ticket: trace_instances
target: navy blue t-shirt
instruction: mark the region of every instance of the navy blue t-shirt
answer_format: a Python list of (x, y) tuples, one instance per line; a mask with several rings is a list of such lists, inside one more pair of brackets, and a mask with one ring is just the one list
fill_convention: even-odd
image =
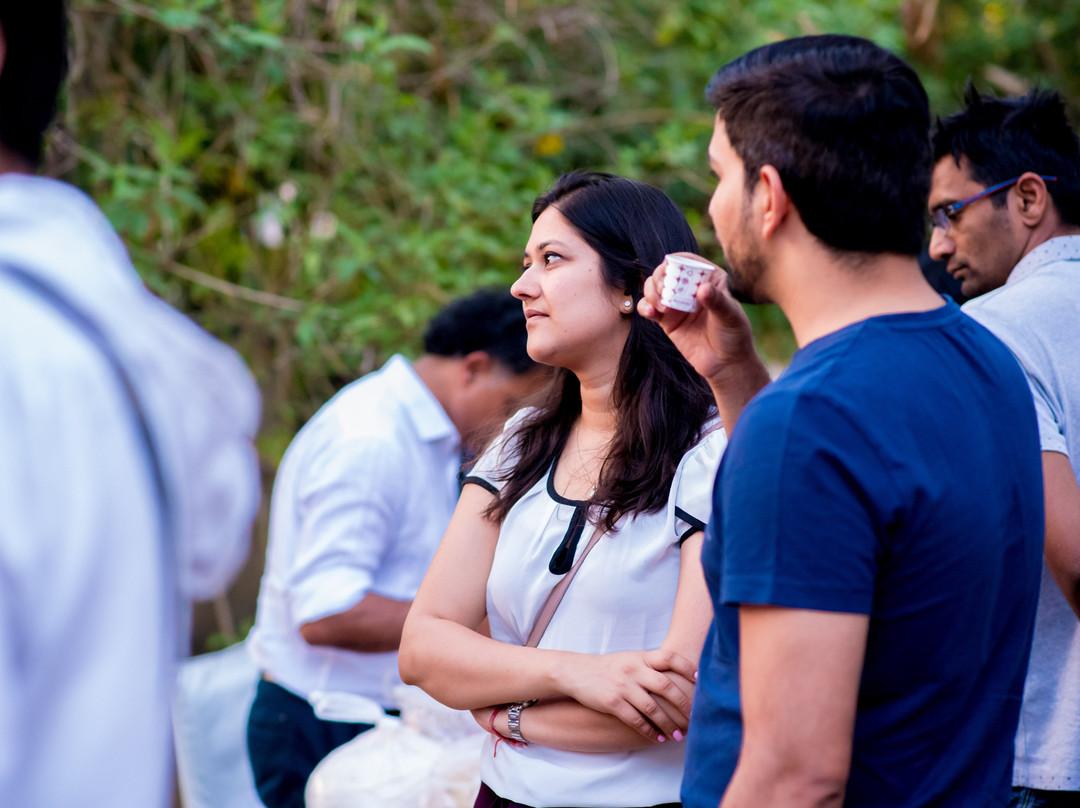
[(685, 808), (716, 808), (734, 769), (740, 745), (737, 605), (747, 603), (870, 615), (869, 634), (857, 707), (852, 761), (845, 806), (1004, 806), (1008, 803), (1013, 746), (1040, 575), (1043, 540), (1043, 503), (1040, 453), (1031, 394), (1016, 360), (996, 338), (950, 303), (934, 311), (873, 317), (817, 340), (798, 352), (785, 374), (751, 401), (736, 424), (718, 473), (713, 515), (704, 543), (703, 562), (716, 613), (704, 649), (690, 727), (682, 798)]

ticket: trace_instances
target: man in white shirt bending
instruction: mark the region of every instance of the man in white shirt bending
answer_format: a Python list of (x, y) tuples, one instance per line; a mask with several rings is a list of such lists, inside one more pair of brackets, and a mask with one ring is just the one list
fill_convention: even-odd
[(543, 377), (525, 351), (526, 333), (521, 304), (506, 292), (484, 291), (451, 304), (432, 321), (424, 337), (424, 354), (412, 363), (396, 355), (379, 370), (345, 387), (300, 431), (283, 458), (274, 486), (268, 549), (254, 629), (248, 642), (254, 660), (263, 673), (249, 719), (248, 746), (257, 789), (267, 808), (302, 808), (305, 782), (322, 757), (372, 725), (321, 720), (308, 699), (317, 692), (346, 692), (366, 697), (386, 709), (396, 708), (390, 691), (398, 683), (397, 650), (404, 618), (456, 505), (462, 449), (473, 450), (516, 402), (533, 390)]
[(41, 153), (42, 133), (52, 119), (66, 68), (67, 35), (61, 0), (0, 4), (0, 514), (0, 805), (27, 808), (79, 805), (115, 808), (166, 808), (172, 800), (169, 711), (178, 651), (186, 641), (187, 601), (219, 595), (247, 555), (250, 525), (258, 500), (258, 465), (252, 441), (260, 413), (257, 389), (238, 356), (146, 290), (109, 222), (87, 196), (62, 182), (34, 176)]

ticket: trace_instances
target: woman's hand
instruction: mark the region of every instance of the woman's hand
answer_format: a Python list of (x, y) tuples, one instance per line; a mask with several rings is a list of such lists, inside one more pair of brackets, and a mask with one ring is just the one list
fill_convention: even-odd
[(667, 738), (681, 738), (687, 727), (692, 700), (696, 665), (673, 651), (665, 650), (640, 651), (596, 655), (572, 654), (572, 668), (565, 677), (567, 696), (592, 709), (615, 716), (643, 736), (654, 741), (662, 741)]

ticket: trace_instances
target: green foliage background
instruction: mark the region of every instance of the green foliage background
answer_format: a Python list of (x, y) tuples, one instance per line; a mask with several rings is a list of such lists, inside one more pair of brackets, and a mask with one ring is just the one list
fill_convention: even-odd
[[(721, 63), (763, 42), (805, 33), (840, 32), (866, 36), (908, 58), (920, 71), (939, 114), (956, 107), (966, 76), (997, 92), (1016, 93), (1036, 82), (1064, 91), (1074, 108), (1080, 96), (1080, 4), (1047, 0), (339, 0), (73, 0), (73, 64), (67, 104), (52, 138), (48, 169), (91, 193), (120, 232), (148, 286), (244, 353), (266, 397), (261, 447), (269, 475), (296, 429), (342, 384), (376, 367), (394, 350), (415, 352), (424, 322), (444, 303), (481, 285), (508, 285), (516, 274), (533, 197), (566, 169), (584, 167), (613, 171), (658, 185), (681, 203), (707, 255), (721, 258), (704, 213), (711, 187), (704, 156), (712, 119), (702, 89)], [(774, 361), (785, 361), (793, 347), (782, 316), (770, 307), (751, 310), (762, 349)]]

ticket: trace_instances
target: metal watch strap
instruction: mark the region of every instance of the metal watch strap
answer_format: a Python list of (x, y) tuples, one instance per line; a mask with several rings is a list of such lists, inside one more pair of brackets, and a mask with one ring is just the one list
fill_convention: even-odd
[(510, 705), (507, 712), (509, 738), (519, 743), (527, 743), (526, 739), (522, 736), (520, 729), (520, 719), (522, 710), (529, 706), (536, 703), (536, 699), (527, 701), (519, 702)]

